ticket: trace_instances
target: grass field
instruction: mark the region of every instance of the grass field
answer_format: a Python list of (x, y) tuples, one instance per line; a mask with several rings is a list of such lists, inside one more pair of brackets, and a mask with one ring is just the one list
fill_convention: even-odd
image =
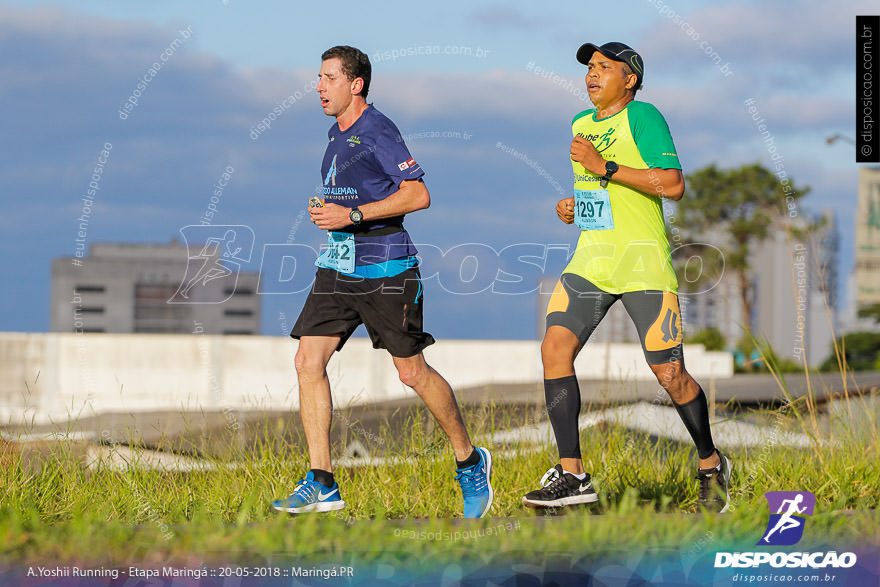
[[(592, 471), (601, 502), (559, 517), (522, 508), (521, 494), (536, 487), (542, 472), (556, 461), (555, 448), (516, 444), (490, 447), (495, 453), (495, 501), (489, 519), (470, 521), (453, 519), (460, 516), (460, 493), (453, 477), (453, 457), (443, 436), (422, 410), (415, 411), (404, 434), (388, 429), (362, 440), (386, 446), (389, 454), (416, 457), (416, 462), (342, 468), (336, 472), (348, 509), (331, 514), (294, 517), (276, 514), (268, 505), (272, 499), (287, 495), (309, 466), (305, 452), (290, 450), (290, 436), (268, 422), (256, 441), (244, 447), (230, 435), (227, 457), (210, 459), (213, 470), (178, 472), (148, 470), (133, 462), (123, 471), (87, 467), (68, 442), (57, 442), (36, 466), (9, 452), (0, 471), (0, 548), (7, 563), (20, 564), (42, 561), (129, 562), (261, 560), (290, 555), (321, 560), (340, 556), (371, 562), (407, 557), (416, 564), (465, 556), (484, 562), (502, 554), (542, 557), (549, 526), (553, 529), (553, 551), (625, 550), (634, 546), (697, 553), (723, 545), (754, 544), (766, 524), (766, 490), (810, 490), (817, 496), (817, 511), (804, 542), (858, 541), (880, 545), (880, 459), (877, 402), (862, 398), (838, 399), (832, 416), (803, 399), (777, 411), (742, 411), (728, 416), (809, 435), (813, 443), (806, 449), (768, 446), (729, 450), (733, 464), (732, 513), (717, 516), (696, 512), (695, 456), (692, 447), (607, 425), (582, 430), (581, 443), (587, 470)], [(464, 410), (474, 438), (522, 425), (523, 421), (492, 406)], [(362, 433), (355, 422), (337, 420), (335, 426), (345, 425), (355, 434)]]

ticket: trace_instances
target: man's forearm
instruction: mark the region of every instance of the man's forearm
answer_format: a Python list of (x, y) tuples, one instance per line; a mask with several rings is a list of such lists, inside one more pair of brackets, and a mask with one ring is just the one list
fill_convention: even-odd
[[(658, 168), (638, 169), (619, 164), (618, 171), (613, 175), (611, 181), (621, 183), (644, 193), (677, 200), (684, 194), (684, 180), (681, 171), (677, 169), (666, 169)], [(590, 142), (577, 135), (572, 141), (571, 152), (571, 159), (581, 164), (585, 170), (602, 178), (606, 171), (607, 162)]]
[(424, 183), (420, 181), (411, 180), (402, 182), (398, 191), (381, 200), (365, 204), (359, 207), (364, 216), (364, 220), (376, 220), (399, 216), (429, 207), (430, 203), (430, 195)]
[(674, 169), (661, 169), (657, 168), (637, 169), (621, 165), (618, 170), (613, 176), (611, 181), (620, 183), (644, 193), (672, 199), (679, 200), (684, 192), (684, 180), (680, 170)]

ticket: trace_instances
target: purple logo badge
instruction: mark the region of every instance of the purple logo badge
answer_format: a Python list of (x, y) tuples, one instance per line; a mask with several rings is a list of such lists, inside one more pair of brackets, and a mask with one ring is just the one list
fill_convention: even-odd
[(815, 495), (807, 491), (775, 491), (765, 493), (765, 497), (768, 501), (770, 514), (767, 528), (762, 539), (756, 544), (782, 546), (796, 544), (802, 537), (806, 520), (805, 516), (812, 516), (815, 508)]

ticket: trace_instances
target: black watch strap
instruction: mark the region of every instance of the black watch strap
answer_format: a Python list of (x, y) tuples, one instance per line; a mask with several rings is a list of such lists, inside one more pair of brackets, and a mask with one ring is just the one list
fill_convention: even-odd
[(600, 187), (605, 188), (613, 175), (618, 171), (619, 167), (617, 163), (613, 161), (606, 161), (605, 168), (605, 175), (601, 178), (600, 183)]

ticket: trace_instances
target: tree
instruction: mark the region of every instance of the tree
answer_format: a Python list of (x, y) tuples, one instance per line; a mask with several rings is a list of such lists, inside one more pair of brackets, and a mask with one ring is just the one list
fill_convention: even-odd
[(692, 336), (687, 337), (687, 342), (691, 344), (702, 344), (707, 351), (720, 351), (724, 350), (726, 343), (724, 336), (716, 327), (710, 327), (699, 331)]
[[(686, 179), (686, 194), (677, 204), (675, 226), (680, 230), (679, 240), (684, 246), (677, 247), (676, 260), (681, 261), (699, 255), (723, 254), (723, 267), (737, 275), (742, 311), (742, 325), (750, 329), (753, 304), (750, 256), (755, 247), (768, 238), (773, 229), (787, 229), (785, 221), (793, 210), (796, 214), (798, 202), (810, 191), (808, 187), (798, 188), (783, 170), (776, 174), (757, 163), (731, 169), (719, 169), (713, 164), (688, 175)], [(796, 237), (802, 237), (805, 231), (801, 229)], [(711, 271), (700, 271), (711, 278)]]
[[(836, 339), (836, 348), (841, 351), (847, 368), (853, 371), (864, 371), (878, 368), (877, 362), (880, 358), (880, 333), (870, 332), (852, 332)], [(824, 371), (832, 371), (839, 370), (838, 360), (836, 352), (832, 352), (831, 356), (819, 368)]]
[(872, 318), (876, 322), (880, 322), (880, 304), (875, 303), (858, 309), (857, 314), (859, 318)]

